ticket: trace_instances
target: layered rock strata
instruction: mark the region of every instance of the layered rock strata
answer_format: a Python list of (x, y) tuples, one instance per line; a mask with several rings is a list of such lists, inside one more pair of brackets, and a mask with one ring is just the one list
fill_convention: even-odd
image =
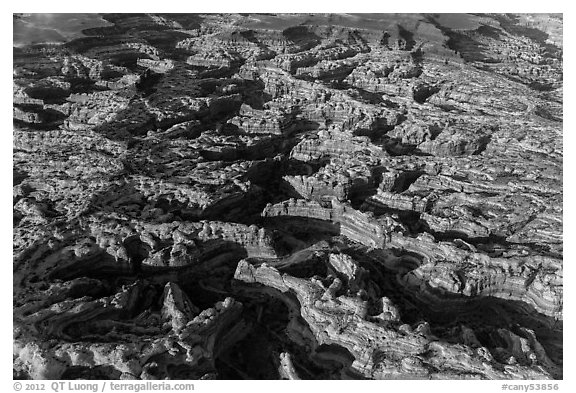
[(20, 33), (13, 57), (13, 374), (19, 379), (563, 379), (563, 155), (562, 16), (517, 14), (401, 14), (102, 14), (104, 22), (82, 31), (65, 43), (25, 43), (27, 35)]

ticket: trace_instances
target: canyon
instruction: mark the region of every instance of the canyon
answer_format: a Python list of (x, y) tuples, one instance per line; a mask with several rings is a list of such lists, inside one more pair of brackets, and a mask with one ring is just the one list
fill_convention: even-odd
[[(562, 15), (548, 14), (93, 14), (94, 26), (58, 38), (58, 42), (24, 42), (20, 31), (13, 46), (13, 371), (14, 379), (539, 379), (563, 379), (563, 79)], [(28, 16), (14, 15), (15, 26)]]

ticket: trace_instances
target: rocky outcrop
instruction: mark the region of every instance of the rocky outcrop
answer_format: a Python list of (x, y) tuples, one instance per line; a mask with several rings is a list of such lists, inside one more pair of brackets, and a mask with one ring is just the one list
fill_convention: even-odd
[(450, 128), (444, 131), (433, 141), (425, 141), (417, 146), (424, 152), (439, 156), (468, 155), (477, 154), (484, 150), (490, 139), (488, 135), (480, 130), (454, 129)]
[[(404, 325), (390, 325), (394, 320), (394, 313), (390, 313), (390, 304), (383, 303), (382, 313), (390, 315), (387, 322), (372, 322), (366, 312), (367, 306), (366, 302), (358, 298), (341, 295), (337, 297), (337, 292), (342, 284), (336, 278), (328, 288), (317, 280), (306, 280), (279, 273), (276, 269), (264, 265), (258, 268), (242, 261), (236, 270), (235, 279), (247, 284), (259, 284), (278, 290), (280, 298), (288, 297), (288, 293), (293, 293), (300, 305), (300, 315), (308, 324), (319, 345), (330, 345), (344, 348), (355, 358), (354, 362), (342, 370), (342, 375), (357, 373), (365, 377), (380, 379), (438, 378), (448, 372), (451, 378), (462, 378), (464, 372), (470, 372), (481, 378), (545, 377), (542, 373), (537, 373), (524, 366), (509, 366), (502, 371), (491, 365), (493, 360), (483, 347), (476, 350), (462, 346), (435, 341), (426, 324), (420, 324), (414, 328)], [(461, 359), (466, 359), (466, 371), (462, 369)]]
[[(562, 275), (557, 271), (561, 268), (558, 259), (543, 257), (526, 257), (492, 258), (482, 253), (475, 252), (473, 246), (462, 247), (446, 242), (435, 242), (430, 235), (422, 235), (415, 240), (394, 233), (390, 242), (391, 246), (414, 252), (422, 258), (422, 266), (408, 273), (404, 278), (409, 285), (414, 285), (422, 292), (421, 279), (425, 277), (435, 277), (427, 284), (432, 288), (467, 296), (491, 296), (517, 300), (529, 304), (542, 314), (561, 319), (562, 301)], [(434, 273), (423, 273), (433, 268)], [(429, 299), (435, 298), (432, 294)]]
[[(401, 230), (402, 226), (392, 218), (377, 219), (370, 213), (360, 212), (333, 199), (328, 207), (324, 207), (318, 203), (291, 199), (289, 201), (274, 205), (269, 205), (262, 211), (262, 216), (267, 218), (282, 217), (300, 217), (305, 225), (309, 225), (313, 228), (320, 228), (336, 234), (341, 234), (353, 240), (371, 247), (383, 247), (393, 230)], [(319, 224), (314, 221), (321, 221)]]
[(306, 199), (320, 201), (334, 197), (341, 201), (349, 200), (361, 195), (371, 192), (374, 187), (374, 180), (373, 173), (367, 165), (358, 164), (349, 166), (350, 163), (344, 162), (337, 162), (331, 161), (330, 164), (323, 167), (311, 176), (302, 175), (290, 176), (286, 176), (283, 178), (294, 190), (298, 197), (302, 197)]
[(249, 134), (273, 134), (278, 135), (287, 134), (294, 130), (294, 117), (293, 108), (287, 108), (287, 110), (282, 107), (269, 109), (263, 111), (254, 109), (244, 104), (240, 107), (239, 115), (231, 119), (230, 123), (236, 126), (241, 130)]
[(384, 191), (379, 188), (376, 194), (366, 199), (365, 203), (373, 209), (389, 209), (411, 211), (422, 213), (426, 211), (429, 204), (428, 198), (423, 198), (417, 195), (410, 195), (406, 193), (401, 194)]
[[(200, 378), (214, 371), (214, 359), (222, 348), (214, 343), (223, 343), (232, 336), (241, 334), (242, 326), (230, 326), (241, 309), (241, 304), (229, 299), (216, 304), (214, 308), (207, 309), (189, 321), (179, 334), (175, 330), (166, 337), (148, 341), (137, 341), (137, 337), (147, 333), (161, 332), (160, 321), (142, 314), (138, 321), (132, 325), (112, 320), (96, 323), (88, 321), (98, 318), (99, 314), (92, 310), (107, 310), (96, 303), (90, 313), (90, 308), (61, 303), (53, 306), (53, 313), (59, 317), (32, 314), (28, 319), (36, 324), (44, 324), (50, 327), (44, 331), (47, 337), (57, 338), (64, 324), (74, 325), (75, 337), (89, 337), (91, 330), (97, 335), (98, 329), (104, 332), (113, 330), (103, 336), (104, 340), (87, 345), (81, 342), (64, 342), (50, 349), (46, 344), (21, 344), (21, 340), (15, 345), (15, 354), (21, 364), (30, 367), (31, 378), (40, 379), (58, 379), (73, 375), (66, 370), (75, 369), (96, 369), (114, 364), (113, 371), (105, 371), (119, 379), (129, 379)], [(129, 305), (130, 298), (119, 296), (112, 299), (108, 307), (112, 309), (107, 315), (117, 314)], [(22, 339), (30, 333), (24, 329), (19, 329), (18, 336)], [(123, 329), (125, 333), (116, 333), (116, 329)], [(106, 343), (111, 340), (122, 345)]]
[(297, 160), (306, 162), (311, 161), (320, 161), (327, 158), (334, 157), (368, 155), (372, 160), (376, 159), (380, 156), (387, 155), (382, 150), (372, 145), (367, 137), (356, 137), (334, 130), (327, 131), (319, 131), (316, 139), (305, 139), (292, 149), (290, 157)]

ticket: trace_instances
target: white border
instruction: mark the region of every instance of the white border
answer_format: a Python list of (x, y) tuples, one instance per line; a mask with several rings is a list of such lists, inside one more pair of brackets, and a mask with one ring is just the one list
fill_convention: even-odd
[[(551, 12), (564, 14), (564, 83), (564, 174), (564, 201), (564, 237), (565, 241), (564, 256), (564, 321), (566, 333), (564, 339), (564, 381), (557, 381), (564, 392), (575, 386), (574, 340), (570, 331), (574, 324), (574, 291), (570, 283), (574, 282), (574, 244), (575, 207), (572, 202), (576, 196), (571, 176), (576, 172), (574, 146), (576, 141), (573, 104), (574, 76), (570, 71), (574, 69), (574, 45), (567, 37), (574, 38), (574, 14), (567, 1), (554, 0), (540, 1), (524, 1), (484, 0), (478, 3), (415, 0), (394, 2), (384, 0), (347, 2), (303, 0), (288, 0), (283, 2), (265, 1), (241, 1), (237, 0), (160, 2), (131, 2), (119, 0), (102, 0), (87, 2), (27, 0), (18, 2), (3, 0), (3, 41), (11, 41), (12, 35), (6, 31), (12, 27), (11, 12), (191, 12), (305, 12), (309, 13), (334, 12), (506, 12), (538, 13)], [(235, 381), (196, 381), (196, 391), (248, 389), (259, 391), (274, 391), (279, 393), (295, 389), (312, 389), (350, 392), (354, 388), (371, 391), (395, 390), (426, 391), (490, 392), (501, 391), (501, 381), (369, 381), (363, 382), (341, 381), (306, 381), (294, 382), (260, 381), (249, 382)], [(1, 326), (0, 387), (12, 392), (12, 324), (8, 321), (12, 308), (11, 276), (12, 222), (11, 196), (8, 185), (5, 192), (0, 194), (2, 218), (1, 232), (2, 252), (1, 272), (6, 282), (2, 287), (1, 306), (6, 315)], [(11, 177), (12, 155), (12, 86), (8, 76), (12, 71), (10, 62), (6, 59), (2, 63), (4, 77), (2, 81), (2, 130), (0, 134), (2, 180), (8, 183)], [(9, 43), (5, 42), (2, 48), (10, 49)]]

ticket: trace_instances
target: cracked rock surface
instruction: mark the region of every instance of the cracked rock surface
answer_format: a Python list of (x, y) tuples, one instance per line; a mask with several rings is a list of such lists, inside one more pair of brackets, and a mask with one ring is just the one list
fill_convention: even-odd
[[(562, 15), (348, 14), (344, 15), (158, 14), (102, 14), (93, 28), (41, 40), (35, 34), (15, 34), (13, 69), (13, 374), (19, 379), (563, 379), (563, 152)], [(15, 28), (32, 17), (14, 14)]]

